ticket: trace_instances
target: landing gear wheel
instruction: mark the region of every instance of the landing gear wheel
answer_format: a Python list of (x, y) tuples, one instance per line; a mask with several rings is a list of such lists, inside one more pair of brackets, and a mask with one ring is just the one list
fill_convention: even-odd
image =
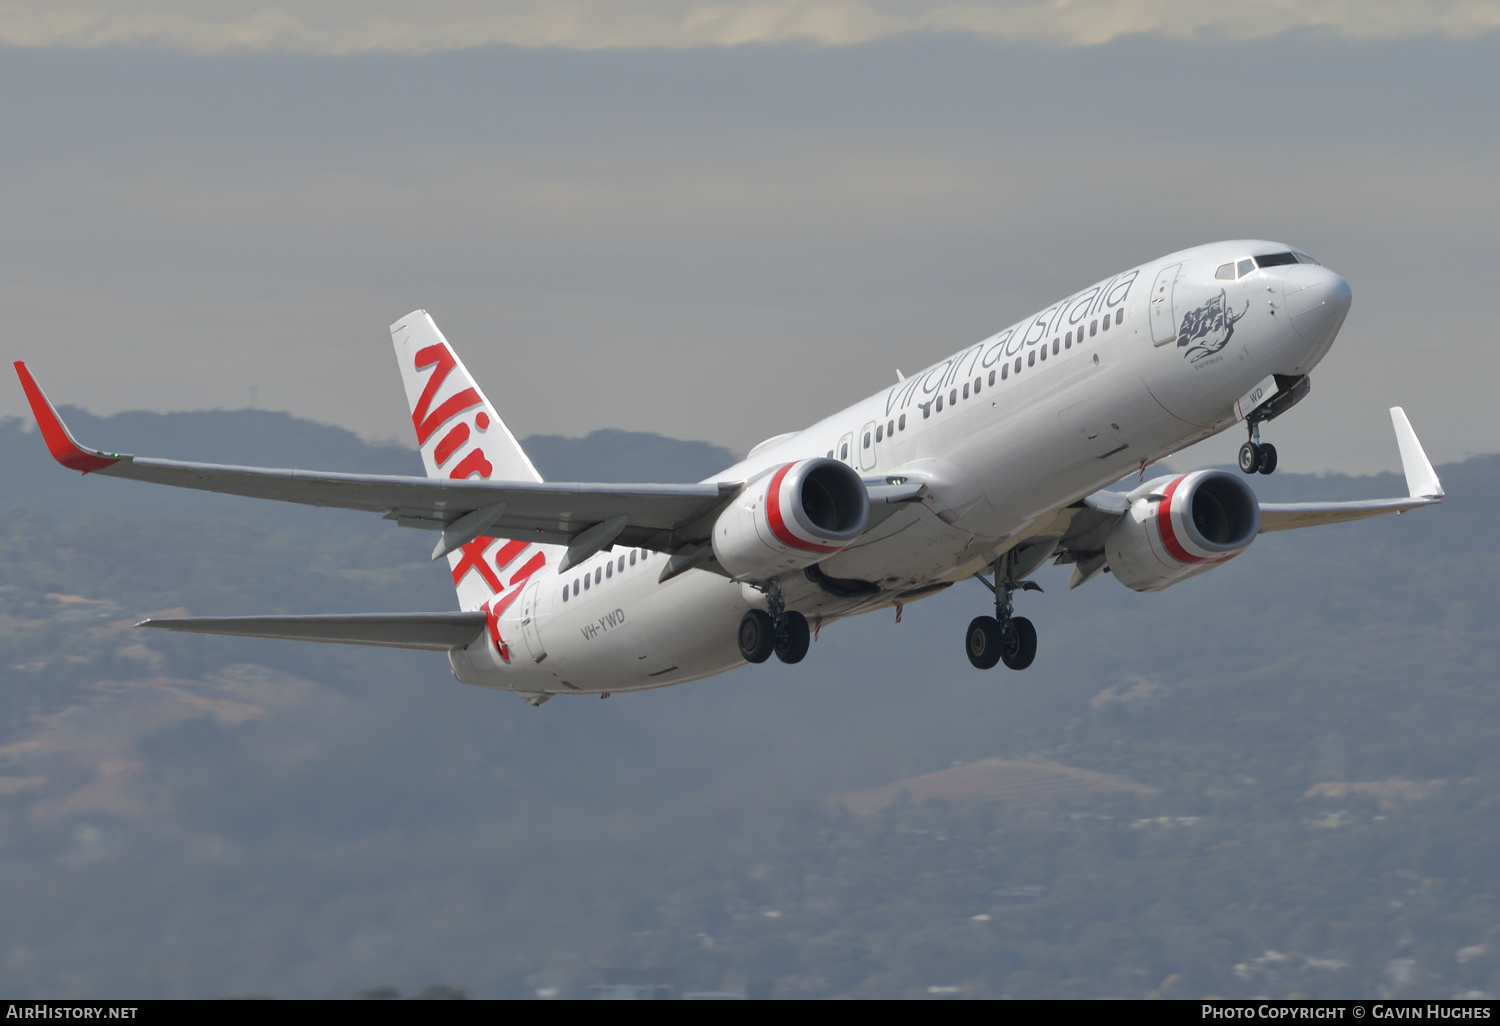
[(752, 609), (745, 614), (740, 623), (738, 631), (738, 642), (742, 657), (752, 663), (763, 663), (769, 658), (775, 646), (776, 640), (774, 626), (770, 616), (765, 611)]
[(1259, 454), (1256, 469), (1260, 474), (1269, 475), (1275, 471), (1277, 464), (1277, 452), (1275, 446), (1270, 443), (1263, 443), (1259, 445)]
[(1013, 617), (1008, 624), (1001, 643), (1000, 657), (1008, 668), (1015, 670), (1024, 670), (1033, 663), (1037, 650), (1037, 633), (1031, 621), (1024, 617)]
[(1240, 447), (1238, 458), (1238, 465), (1242, 472), (1248, 474), (1256, 473), (1260, 467), (1262, 447), (1253, 442), (1248, 441)]
[(774, 648), (776, 656), (784, 663), (793, 664), (800, 662), (808, 652), (811, 638), (809, 626), (804, 615), (794, 611), (784, 613), (781, 623), (776, 626)]
[(1001, 626), (998, 620), (989, 616), (980, 616), (971, 621), (966, 633), (965, 646), (969, 660), (974, 667), (984, 670), (993, 668), (1001, 659), (1003, 643)]

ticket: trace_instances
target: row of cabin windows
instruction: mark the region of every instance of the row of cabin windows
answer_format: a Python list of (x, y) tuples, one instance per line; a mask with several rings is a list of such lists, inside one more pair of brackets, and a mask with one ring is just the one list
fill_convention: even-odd
[[(886, 425), (877, 426), (874, 434), (873, 441), (879, 443), (887, 437), (893, 437), (899, 431), (906, 430), (907, 415), (903, 414), (897, 419), (890, 420)], [(838, 459), (845, 460), (849, 458), (849, 445), (845, 443), (840, 446)], [(862, 448), (870, 449), (872, 442), (871, 432), (866, 431), (863, 435), (862, 442)], [(828, 450), (827, 458), (834, 458), (834, 450)]]
[[(580, 591), (589, 591), (591, 584), (598, 585), (605, 579), (612, 578), (617, 571), (623, 574), (627, 565), (627, 555), (621, 555), (595, 568), (591, 574), (587, 572), (563, 586), (562, 601), (567, 602), (571, 597), (579, 595)], [(632, 549), (628, 554), (628, 566), (635, 566), (639, 560), (643, 564), (647, 557), (647, 549)]]
[[(1115, 310), (1113, 317), (1109, 315), (1091, 322), (1088, 327), (1088, 337), (1095, 337), (1100, 330), (1108, 331), (1112, 324), (1119, 325), (1123, 323), (1124, 307)], [(1055, 356), (1065, 349), (1071, 349), (1075, 340), (1075, 331), (1068, 331), (1066, 335), (1053, 339), (1050, 345), (1050, 353)], [(1009, 361), (998, 368), (998, 378), (1005, 381), (1013, 373), (1019, 375), (1023, 367), (1023, 357), (1017, 355), (1012, 366)], [(1044, 343), (1031, 351), (1025, 358), (1025, 366), (1032, 367), (1036, 365), (1039, 356), (1044, 363), (1048, 358), (1049, 346)], [(930, 417), (932, 411), (941, 412), (944, 408), (944, 396), (938, 395), (934, 402), (922, 406), (924, 418)], [(959, 400), (959, 389), (953, 388), (947, 398), (948, 405), (955, 405)], [(972, 394), (978, 396), (984, 380), (977, 376), (972, 383)], [(988, 385), (992, 387), (996, 384), (997, 371), (992, 369), (988, 375)], [(962, 398), (967, 399), (971, 396), (971, 385), (967, 383), (962, 387)], [(1076, 331), (1077, 343), (1082, 346), (1085, 335), (1081, 325)]]

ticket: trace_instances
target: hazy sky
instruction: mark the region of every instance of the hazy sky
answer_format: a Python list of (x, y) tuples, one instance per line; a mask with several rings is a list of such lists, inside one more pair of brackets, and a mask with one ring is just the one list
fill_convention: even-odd
[[(1289, 469), (1369, 471), (1398, 465), (1385, 406), (1403, 404), (1436, 461), (1500, 450), (1500, 405), (1490, 399), (1500, 367), (1488, 303), (1500, 229), (1500, 3), (958, 3), (846, 2), (302, 3), (292, 12), (258, 3), (0, 3), (0, 197), (5, 205), (0, 297), (8, 322), (7, 359), (27, 358), (55, 398), (101, 412), (245, 406), (250, 401), (409, 444), (411, 428), (385, 329), (416, 306), (430, 310), (519, 435), (625, 427), (743, 447), (806, 424), (1113, 271), (1196, 242), (1249, 236), (1292, 242), (1346, 275), (1354, 308), (1307, 401), (1267, 430)], [(0, 388), (0, 416), (24, 411), (15, 385)], [(1229, 460), (1238, 434), (1188, 458)]]

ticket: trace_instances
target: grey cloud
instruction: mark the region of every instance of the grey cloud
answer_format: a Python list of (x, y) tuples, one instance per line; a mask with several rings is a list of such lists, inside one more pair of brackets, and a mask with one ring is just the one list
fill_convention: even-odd
[[(1377, 44), (1286, 38), (1245, 45), (1129, 40), (1084, 50), (1007, 46), (926, 38), (839, 50), (770, 48), (673, 54), (486, 51), (426, 58), (192, 57), (124, 51), (84, 54), (11, 51), (0, 78), (17, 103), (0, 115), (8, 239), (0, 290), (11, 319), (11, 358), (27, 357), (59, 397), (100, 411), (241, 406), (255, 384), (260, 403), (406, 442), (410, 431), (383, 328), (417, 305), (431, 310), (519, 433), (583, 434), (600, 426), (649, 430), (740, 446), (807, 423), (1093, 279), (1171, 249), (1225, 236), (1285, 238), (1318, 255), (1351, 278), (1357, 299), (1343, 340), (1316, 376), (1315, 397), (1274, 428), (1289, 467), (1371, 470), (1395, 464), (1383, 406), (1403, 402), (1439, 460), (1496, 448), (1483, 378), (1494, 371), (1471, 298), (1484, 292), (1498, 209), (1487, 199), (1498, 158), (1484, 108), (1496, 44), (1419, 41)], [(22, 412), (18, 389), (0, 392), (0, 415)]]
[(846, 46), (916, 34), (960, 34), (1002, 41), (1036, 41), (1061, 45), (1093, 45), (1132, 35), (1151, 34), (1174, 38), (1259, 39), (1296, 29), (1315, 29), (1354, 39), (1385, 39), (1435, 34), (1467, 39), (1500, 27), (1500, 6), (1490, 0), (1323, 0), (1296, 4), (1251, 0), (1230, 4), (1206, 4), (1192, 0), (1063, 0), (987, 3), (922, 0), (741, 0), (733, 3), (677, 0), (516, 0), (499, 5), (478, 0), (435, 0), (418, 8), (391, 0), (306, 0), (292, 8), (250, 0), (222, 0), (212, 3), (159, 0), (121, 4), (102, 0), (42, 3), (32, 1), (0, 7), (0, 43), (19, 46), (74, 48), (143, 45), (200, 53), (293, 52), (344, 55), (373, 52), (430, 53), (497, 45), (588, 50), (650, 48), (675, 49), (789, 43)]

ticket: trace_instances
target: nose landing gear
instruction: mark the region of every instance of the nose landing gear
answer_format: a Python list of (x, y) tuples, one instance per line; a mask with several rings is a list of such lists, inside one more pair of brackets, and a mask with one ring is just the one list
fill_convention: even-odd
[[(971, 621), (965, 636), (965, 649), (971, 664), (980, 669), (990, 669), (1002, 661), (1009, 669), (1022, 670), (1032, 665), (1037, 651), (1037, 633), (1030, 619), (1013, 615), (1013, 593), (1017, 590), (1043, 590), (1035, 582), (1025, 581), (1017, 583), (1012, 578), (1009, 565), (1012, 554), (1008, 554), (994, 565), (995, 584), (980, 574), (975, 575), (995, 596), (996, 612), (994, 617), (980, 616)], [(1007, 565), (1001, 570), (1002, 561)]]
[(1247, 474), (1258, 473), (1268, 475), (1275, 471), (1277, 464), (1277, 452), (1273, 443), (1259, 443), (1259, 422), (1252, 422), (1249, 427), (1250, 439), (1239, 449), (1238, 464), (1241, 471)]
[(811, 632), (805, 616), (793, 610), (786, 610), (783, 596), (779, 583), (773, 580), (766, 589), (770, 612), (754, 609), (750, 610), (743, 616), (738, 629), (738, 642), (742, 657), (752, 663), (763, 663), (774, 653), (783, 663), (794, 664), (800, 662), (806, 655), (810, 646)]

